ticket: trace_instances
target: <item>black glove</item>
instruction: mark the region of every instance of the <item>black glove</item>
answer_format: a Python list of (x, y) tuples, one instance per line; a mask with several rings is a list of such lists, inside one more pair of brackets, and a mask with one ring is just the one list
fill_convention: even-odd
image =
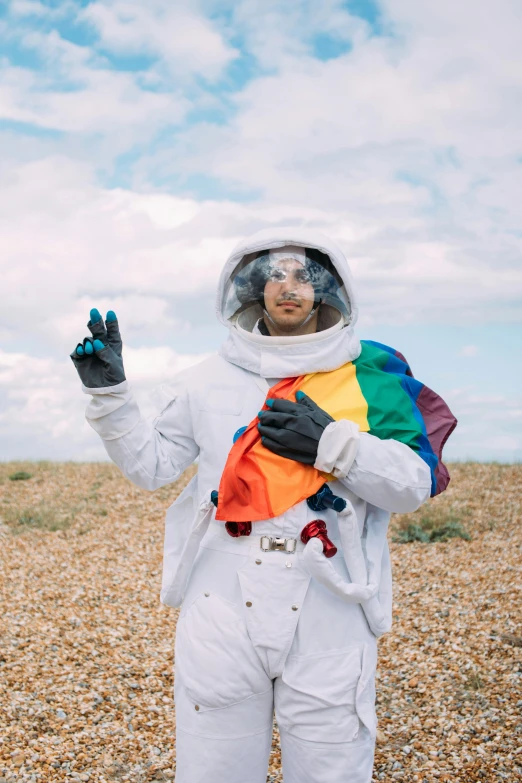
[(310, 398), (302, 392), (296, 392), (297, 403), (284, 400), (266, 400), (270, 410), (266, 411), (261, 411), (258, 415), (260, 421), (258, 427), (263, 445), (280, 456), (307, 464), (314, 464), (317, 457), (318, 444), (324, 430), (334, 419), (322, 409)]
[(126, 380), (123, 366), (122, 353), (122, 342), (116, 317), (113, 311), (108, 311), (105, 325), (99, 312), (94, 308), (90, 313), (90, 319), (87, 325), (94, 339), (84, 338), (83, 343), (79, 343), (70, 356), (77, 370), (83, 385), (88, 388), (101, 388), (115, 386)]

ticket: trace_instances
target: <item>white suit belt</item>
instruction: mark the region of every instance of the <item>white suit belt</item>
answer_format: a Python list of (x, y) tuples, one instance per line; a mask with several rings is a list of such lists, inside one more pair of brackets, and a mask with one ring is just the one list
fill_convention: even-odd
[[(362, 548), (356, 515), (352, 506), (349, 502), (345, 510), (339, 514), (340, 541), (332, 540), (339, 550), (335, 556), (344, 558), (351, 582), (344, 580), (323, 553), (323, 543), (317, 538), (311, 538), (305, 546), (300, 539), (295, 539), (295, 554), (309, 574), (343, 600), (349, 603), (360, 603), (373, 631), (378, 635), (389, 629), (389, 623), (384, 615), (378, 596), (378, 580), (374, 576), (374, 568), (370, 573), (373, 579), (369, 577)], [(229, 552), (233, 554), (260, 553), (262, 536), (231, 538), (223, 526), (222, 530), (210, 525), (216, 509), (208, 496), (200, 505), (192, 529), (186, 541), (173, 580), (162, 589), (162, 600), (170, 606), (181, 606), (195, 558), (200, 547)], [(284, 548), (280, 552), (276, 549), (269, 552), (276, 558)]]
[[(231, 536), (223, 529), (223, 535), (213, 532), (206, 535), (201, 543), (201, 547), (219, 551), (223, 551), (234, 554), (241, 553), (245, 554), (247, 550), (258, 553), (265, 552), (276, 554), (300, 554), (304, 551), (305, 546), (300, 538), (280, 536), (258, 535), (243, 536), (235, 538)], [(341, 543), (333, 539), (333, 543), (340, 549)]]
[[(310, 539), (305, 546), (300, 539), (292, 539), (291, 546), (300, 557), (301, 562), (309, 574), (343, 600), (349, 603), (362, 603), (376, 597), (378, 585), (369, 581), (360, 538), (357, 520), (353, 506), (348, 501), (345, 510), (339, 513), (340, 544), (351, 582), (345, 581), (324, 555), (322, 541), (315, 537)], [(270, 536), (248, 536), (233, 538), (225, 530), (209, 529), (211, 520), (216, 510), (209, 497), (200, 504), (194, 528), (185, 545), (181, 560), (182, 564), (168, 590), (181, 602), (198, 547), (221, 550), (236, 554), (240, 551), (247, 552), (262, 551), (262, 544), (267, 545), (266, 539), (270, 540)], [(268, 549), (275, 556), (283, 552), (291, 556), (287, 548), (288, 540), (281, 538), (281, 546)]]

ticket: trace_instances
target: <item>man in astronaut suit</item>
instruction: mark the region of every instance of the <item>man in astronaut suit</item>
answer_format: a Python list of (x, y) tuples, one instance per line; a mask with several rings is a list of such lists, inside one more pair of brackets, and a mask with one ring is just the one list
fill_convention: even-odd
[(377, 581), (376, 590), (355, 601), (350, 590), (355, 579), (343, 556), (342, 520), (332, 508), (320, 514), (338, 551), (328, 564), (351, 597), (311, 574), (300, 533), (317, 515), (303, 500), (278, 517), (253, 523), (250, 536), (231, 537), (209, 501), (209, 492), (217, 488), (235, 436), (259, 414), (270, 387), (284, 378), (334, 370), (358, 358), (362, 347), (356, 335), (357, 303), (346, 259), (335, 244), (317, 232), (300, 228), (279, 228), (259, 232), (236, 246), (224, 267), (218, 287), (217, 315), (229, 332), (218, 353), (178, 375), (176, 381), (160, 389), (160, 413), (151, 424), (142, 417), (124, 375), (116, 316), (110, 310), (105, 323), (94, 309), (88, 325), (93, 336), (79, 344), (71, 356), (90, 399), (86, 419), (100, 435), (110, 457), (130, 480), (149, 491), (174, 482), (199, 455), (198, 473), (167, 513), (162, 601), (181, 607), (176, 636), (175, 678), (177, 783), (265, 783), (270, 750), (274, 709), (280, 731), (284, 783), (370, 783), (376, 731), (375, 698), (376, 638), (391, 624), (391, 573), (385, 534), (390, 512), (413, 512), (430, 496), (431, 476), (427, 465), (410, 447), (394, 439), (382, 440), (346, 421), (334, 421), (318, 408), (292, 403), (258, 415), (263, 446), (289, 460), (302, 461), (337, 478), (329, 486), (353, 508), (366, 577)]

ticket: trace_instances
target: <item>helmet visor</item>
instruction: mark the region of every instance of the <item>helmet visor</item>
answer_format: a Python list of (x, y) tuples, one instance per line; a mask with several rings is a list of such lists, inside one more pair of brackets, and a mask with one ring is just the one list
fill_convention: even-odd
[(327, 255), (316, 249), (293, 246), (262, 251), (244, 256), (233, 272), (224, 292), (223, 313), (226, 319), (233, 320), (247, 310), (254, 310), (260, 318), (264, 313), (276, 318), (284, 314), (304, 322), (319, 306), (333, 308), (338, 311), (347, 323), (350, 319), (350, 303), (343, 281)]

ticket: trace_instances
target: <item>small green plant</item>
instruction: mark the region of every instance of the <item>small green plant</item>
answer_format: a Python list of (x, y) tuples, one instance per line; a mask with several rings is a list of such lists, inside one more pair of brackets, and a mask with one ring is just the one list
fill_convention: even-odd
[(430, 541), (445, 541), (451, 538), (457, 537), (466, 540), (471, 540), (471, 536), (463, 526), (460, 521), (451, 519), (439, 528), (433, 528), (430, 532)]
[(425, 543), (430, 540), (429, 535), (426, 531), (424, 531), (420, 525), (413, 523), (409, 523), (406, 527), (399, 530), (396, 535), (393, 536), (393, 541), (399, 543), (407, 543), (415, 541), (419, 541)]
[(29, 473), (25, 471), (17, 471), (9, 476), (10, 481), (14, 481), (27, 480), (32, 478), (32, 474)]
[(463, 517), (468, 515), (467, 509), (446, 509), (440, 504), (430, 504), (414, 514), (402, 519), (395, 531), (393, 541), (397, 543), (408, 543), (416, 541), (426, 543), (449, 540), (451, 538), (472, 539), (462, 523)]

